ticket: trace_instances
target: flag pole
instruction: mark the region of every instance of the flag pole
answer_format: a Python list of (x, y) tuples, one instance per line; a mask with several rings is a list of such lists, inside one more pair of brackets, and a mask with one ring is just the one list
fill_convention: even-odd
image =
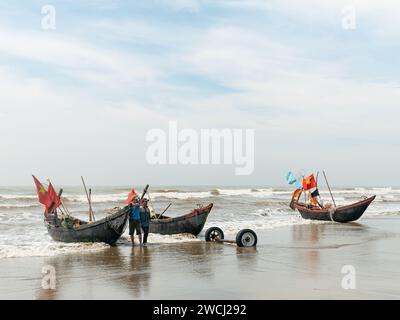
[[(63, 191), (62, 187), (59, 191), (58, 196), (59, 200), (60, 198), (60, 204), (61, 202), (61, 196), (63, 192)], [(57, 211), (56, 209), (55, 214), (56, 224), (58, 225), (59, 220), (58, 217)], [(61, 208), (60, 209), (61, 211)]]
[(334, 206), (336, 209), (336, 205), (331, 189), (329, 185), (329, 183), (326, 176), (325, 172), (323, 169), (323, 174), (328, 188), (333, 201)]
[[(59, 190), (58, 197), (60, 201), (61, 205), (59, 208), (63, 216), (65, 213), (67, 214), (67, 215), (71, 215), (70, 214), (68, 210), (64, 204), (61, 198), (61, 197), (63, 193), (63, 189), (62, 188)], [(59, 224), (59, 220), (57, 212), (55, 212), (55, 220), (57, 225)], [(51, 181), (49, 178), (48, 178), (47, 180), (49, 183), (50, 185)], [(65, 211), (66, 212), (64, 213), (63, 209), (62, 211), (62, 207)], [(53, 207), (53, 204), (52, 205)]]
[[(318, 170), (316, 177), (317, 190), (319, 189), (318, 186), (319, 175), (319, 171)], [(321, 201), (321, 203), (318, 202), (319, 205), (322, 209), (323, 205), (322, 207), (323, 201), (321, 196), (319, 193), (319, 190), (318, 193), (319, 195), (318, 195)]]
[[(92, 201), (91, 197), (92, 193), (92, 189), (90, 187), (89, 189), (89, 193), (90, 205)], [(92, 217), (94, 221), (96, 221), (93, 210), (91, 210)]]
[(140, 199), (141, 202), (144, 198), (148, 190), (149, 186), (148, 183), (143, 191), (142, 195)]
[(81, 176), (81, 181), (82, 179), (83, 184), (86, 194), (89, 205), (89, 220), (90, 222), (94, 221), (92, 219), (92, 208), (90, 199), (83, 176)]

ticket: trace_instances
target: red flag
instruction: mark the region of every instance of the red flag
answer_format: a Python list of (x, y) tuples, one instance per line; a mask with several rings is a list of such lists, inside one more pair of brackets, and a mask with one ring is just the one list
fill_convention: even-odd
[(37, 189), (37, 193), (39, 201), (41, 204), (45, 205), (46, 209), (46, 213), (47, 211), (52, 202), (51, 198), (50, 198), (48, 193), (45, 188), (35, 176), (33, 176), (34, 181)]
[(61, 201), (58, 196), (54, 188), (50, 182), (48, 189), (48, 195), (51, 200), (51, 202), (53, 205), (51, 209), (52, 209), (52, 211), (56, 209), (61, 205)]
[(125, 203), (128, 204), (131, 202), (132, 202), (133, 198), (136, 196), (138, 196), (135, 190), (133, 188), (128, 196), (127, 201), (126, 199)]
[(313, 174), (307, 177), (303, 180), (303, 189), (306, 191), (317, 187), (317, 184)]

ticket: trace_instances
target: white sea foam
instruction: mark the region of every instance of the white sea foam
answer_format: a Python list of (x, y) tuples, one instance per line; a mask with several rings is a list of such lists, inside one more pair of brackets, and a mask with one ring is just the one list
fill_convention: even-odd
[(183, 200), (193, 198), (207, 198), (213, 196), (211, 192), (209, 191), (202, 191), (200, 192), (169, 192), (167, 193), (163, 192), (159, 193), (161, 192), (150, 193), (151, 199), (154, 200), (163, 197), (163, 198), (178, 199)]
[[(201, 241), (201, 240), (193, 235), (189, 234), (164, 235), (156, 234), (150, 234), (149, 237), (149, 241), (152, 245), (161, 244), (177, 243), (186, 242), (194, 242)], [(118, 243), (130, 244), (131, 242), (129, 235), (126, 233), (119, 239)], [(137, 239), (134, 240), (137, 241)]]
[(267, 230), (277, 228), (294, 225), (307, 224), (311, 223), (311, 220), (307, 220), (303, 219), (299, 216), (293, 216), (287, 216), (279, 218), (276, 217), (272, 218), (257, 219), (249, 220), (225, 221), (224, 220), (216, 221), (208, 221), (204, 229), (205, 230), (210, 227), (215, 226), (221, 228), (224, 232), (226, 234), (232, 235), (243, 229), (263, 230)]
[(252, 188), (254, 189), (215, 189), (219, 191), (219, 195), (224, 196), (248, 196), (260, 198), (265, 197), (269, 197), (273, 195), (274, 193), (272, 189), (271, 188), (265, 189), (256, 189)]
[(54, 256), (64, 254), (88, 252), (96, 251), (104, 249), (110, 246), (102, 243), (65, 243), (53, 242), (49, 239), (48, 242), (36, 242), (31, 240), (29, 244), (1, 245), (0, 248), (0, 259), (7, 258), (34, 257), (43, 257)]
[(9, 228), (10, 233), (6, 234), (2, 233), (0, 236), (0, 258), (36, 257), (41, 256), (53, 256), (68, 253), (74, 253), (90, 251), (102, 249), (107, 247), (107, 244), (97, 243), (66, 243), (56, 242), (52, 240), (41, 223), (37, 223), (23, 224), (14, 222)]
[(21, 194), (0, 194), (0, 199), (37, 199), (37, 197), (36, 195), (32, 195), (26, 194), (27, 195)]
[[(153, 198), (159, 198), (159, 197), (180, 199), (199, 198), (205, 198), (213, 196), (249, 196), (259, 198), (277, 196), (282, 196), (291, 195), (293, 191), (292, 189), (284, 190), (280, 189), (276, 190), (272, 188), (244, 188), (240, 189), (232, 188), (218, 188), (205, 191), (188, 191), (172, 189), (159, 190), (150, 193)], [(400, 189), (393, 189), (392, 187), (372, 188), (357, 187), (355, 188), (333, 190), (333, 195), (338, 195), (342, 194), (347, 195), (351, 194), (358, 195), (370, 195), (375, 194), (384, 196), (385, 195), (400, 195)], [(120, 203), (125, 201), (129, 192), (128, 193), (128, 188), (126, 192), (112, 193), (101, 193), (99, 194), (95, 192), (92, 195), (92, 203), (99, 203), (116, 202)], [(9, 203), (10, 199), (19, 202), (18, 206), (30, 206), (27, 204), (22, 204), (21, 201), (28, 201), (33, 204), (37, 204), (37, 196), (30, 194), (10, 194), (2, 193), (0, 196), (0, 201), (4, 203), (1, 205), (15, 205)], [(67, 201), (82, 203), (86, 203), (87, 199), (85, 194), (72, 194), (64, 193), (64, 199)], [(320, 189), (320, 193), (324, 195), (329, 195), (329, 190)]]
[[(92, 194), (91, 199), (92, 202), (95, 203), (118, 202), (123, 202), (127, 199), (128, 195), (128, 193), (117, 193), (113, 194)], [(71, 195), (65, 194), (63, 198), (68, 202), (68, 201), (75, 202), (87, 203), (87, 199), (86, 195)]]
[(19, 203), (15, 204), (0, 204), (0, 209), (5, 209), (22, 208), (29, 208), (38, 207), (41, 205), (39, 204), (28, 204)]

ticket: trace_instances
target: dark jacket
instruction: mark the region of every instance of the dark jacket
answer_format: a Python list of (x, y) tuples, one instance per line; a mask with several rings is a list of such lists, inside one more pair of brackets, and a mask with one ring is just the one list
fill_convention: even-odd
[(144, 209), (146, 208), (141, 207), (140, 210), (140, 218), (142, 227), (149, 227), (150, 221), (150, 209), (148, 208)]

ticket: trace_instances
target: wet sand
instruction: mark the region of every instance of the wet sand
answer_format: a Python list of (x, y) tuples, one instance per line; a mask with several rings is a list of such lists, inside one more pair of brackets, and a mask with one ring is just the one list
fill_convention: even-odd
[[(259, 243), (256, 249), (196, 241), (168, 244), (154, 244), (147, 247), (132, 247), (127, 243), (95, 252), (48, 257), (12, 258), (0, 260), (0, 299), (186, 299), (400, 299), (400, 218), (373, 218), (350, 224), (319, 223), (283, 227), (270, 230), (257, 231)], [(56, 290), (46, 290), (42, 288), (42, 266), (53, 265), (56, 272)], [(356, 289), (342, 289), (342, 267), (346, 265), (354, 266), (356, 273)], [(231, 238), (235, 235), (226, 235)]]

